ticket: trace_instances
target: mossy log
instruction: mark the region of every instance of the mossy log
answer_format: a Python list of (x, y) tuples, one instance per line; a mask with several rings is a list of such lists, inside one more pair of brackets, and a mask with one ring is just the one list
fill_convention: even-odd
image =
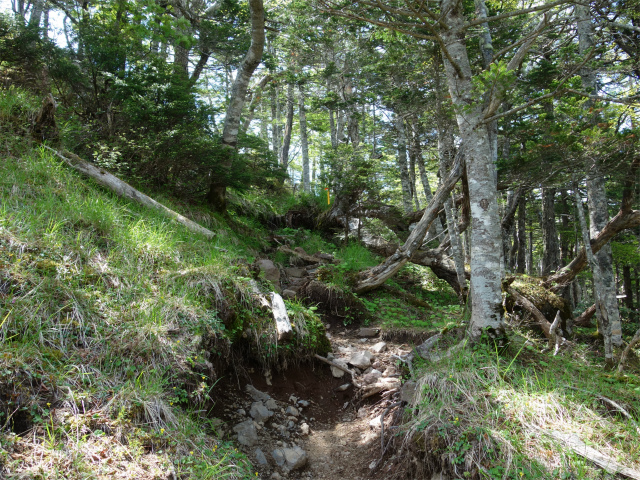
[[(522, 307), (535, 318), (545, 336), (549, 337), (549, 330), (554, 319), (558, 311), (560, 312), (561, 322), (561, 328), (565, 335), (567, 331), (567, 326), (572, 324), (573, 316), (570, 306), (567, 301), (542, 285), (542, 280), (537, 278), (531, 277), (518, 276), (513, 278), (506, 290), (508, 294), (505, 305), (508, 311), (512, 311), (517, 308)], [(522, 298), (535, 307), (535, 310), (528, 308), (528, 305), (523, 305)], [(537, 311), (544, 317), (540, 319), (536, 311)]]

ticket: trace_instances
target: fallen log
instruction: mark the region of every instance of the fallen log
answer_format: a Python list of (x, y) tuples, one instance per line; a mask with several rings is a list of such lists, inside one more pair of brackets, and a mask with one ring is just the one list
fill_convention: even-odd
[[(444, 246), (442, 245), (437, 248), (433, 249), (422, 247), (416, 251), (409, 261), (415, 264), (429, 267), (437, 277), (446, 281), (454, 290), (458, 294), (460, 294), (460, 286), (458, 280), (454, 262), (446, 253)], [(367, 236), (362, 238), (363, 244), (372, 252), (384, 257), (389, 257), (395, 253), (399, 248), (397, 243), (387, 241), (379, 237)], [(465, 268), (465, 277), (470, 280), (470, 271)]]
[(441, 206), (459, 179), (462, 173), (463, 156), (459, 154), (447, 178), (438, 188), (425, 211), (423, 216), (409, 236), (406, 242), (381, 264), (371, 269), (366, 270), (360, 274), (358, 283), (354, 286), (354, 292), (358, 294), (372, 290), (380, 286), (388, 279), (395, 275), (413, 256), (422, 245), (425, 237), (431, 225), (436, 218)]
[(577, 454), (591, 461), (612, 475), (620, 474), (636, 480), (640, 480), (640, 471), (634, 470), (624, 466), (619, 463), (614, 459), (600, 452), (584, 443), (575, 433), (564, 433), (547, 429), (545, 433), (556, 440), (560, 441)]
[(205, 228), (193, 221), (159, 203), (103, 169), (92, 164), (69, 152), (65, 152), (65, 155), (45, 145), (44, 147), (52, 152), (69, 166), (91, 178), (101, 185), (107, 188), (115, 193), (119, 196), (126, 198), (144, 206), (150, 208), (160, 211), (172, 219), (184, 226), (190, 231), (204, 236), (209, 239), (214, 237), (215, 233)]
[(580, 316), (576, 318), (574, 322), (574, 326), (588, 327), (592, 327), (593, 325), (591, 321), (596, 311), (596, 305), (594, 304), (585, 310)]

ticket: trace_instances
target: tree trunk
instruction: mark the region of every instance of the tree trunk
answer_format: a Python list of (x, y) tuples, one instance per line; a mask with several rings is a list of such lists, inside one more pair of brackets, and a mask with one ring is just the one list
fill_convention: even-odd
[(633, 316), (633, 310), (634, 306), (633, 297), (632, 281), (631, 274), (631, 267), (628, 265), (623, 265), (623, 283), (625, 298), (624, 302), (627, 309), (629, 310), (630, 316)]
[(43, 9), (45, 0), (34, 0), (31, 13), (29, 20), (28, 27), (38, 28), (40, 26)]
[(289, 164), (289, 153), (292, 134), (294, 110), (294, 85), (290, 82), (287, 86), (286, 113), (285, 124), (280, 160), (280, 165), (286, 170)]
[(345, 121), (346, 121), (344, 112), (339, 109), (336, 112), (336, 136), (337, 144), (344, 143), (346, 142), (344, 131), (345, 127)]
[[(616, 346), (620, 346), (622, 342), (622, 334), (613, 268), (612, 250), (610, 244), (605, 244), (595, 255), (601, 276), (601, 282), (596, 283), (596, 287), (604, 289), (598, 293), (603, 302), (603, 306), (607, 311), (607, 316), (610, 322), (611, 332), (611, 342)], [(607, 224), (608, 216), (606, 195), (603, 176), (597, 171), (594, 175), (587, 175), (587, 186), (589, 205), (590, 229), (590, 237), (595, 238)]]
[(513, 266), (511, 260), (511, 238), (514, 232), (514, 226), (515, 216), (519, 203), (519, 199), (522, 193), (523, 188), (519, 187), (515, 192), (508, 192), (507, 197), (507, 202), (504, 214), (501, 221), (501, 227), (503, 243), (503, 253), (506, 271), (512, 271)]
[(525, 273), (526, 266), (526, 262), (525, 258), (527, 249), (526, 228), (526, 195), (521, 194), (519, 199), (518, 206), (517, 235), (518, 247), (516, 263), (517, 265), (516, 271), (521, 274)]
[(409, 214), (413, 211), (412, 204), (412, 197), (411, 186), (407, 162), (407, 145), (403, 118), (397, 112), (395, 115), (395, 124), (397, 135), (398, 167), (399, 166), (401, 184), (403, 205), (404, 214)]
[(337, 149), (338, 143), (338, 139), (336, 123), (335, 118), (335, 111), (331, 109), (330, 108), (329, 113), (330, 135), (331, 143), (333, 150)]
[(178, 44), (174, 46), (174, 65), (176, 74), (186, 78), (188, 77), (188, 69), (189, 53), (189, 49), (188, 49)]
[(409, 171), (410, 183), (412, 195), (412, 199), (415, 205), (416, 211), (420, 209), (420, 204), (417, 193), (416, 184), (416, 175), (415, 173), (417, 157), (416, 159), (416, 153), (412, 146), (413, 143), (411, 138), (409, 145)]
[(50, 17), (50, 9), (48, 5), (45, 5), (45, 7), (43, 11), (43, 37), (44, 39), (48, 39), (49, 35)]
[(555, 188), (542, 188), (542, 220), (543, 242), (542, 275), (545, 276), (550, 274), (558, 269), (560, 265), (559, 256), (558, 234), (555, 219)]
[(412, 146), (416, 160), (425, 198), (428, 204), (433, 195), (431, 189), (426, 170), (423, 157), (418, 128), (416, 120), (412, 125)]
[(273, 151), (275, 158), (279, 160), (280, 156), (280, 131), (279, 120), (280, 116), (279, 107), (279, 91), (278, 87), (275, 83), (270, 91), (271, 123), (272, 143)]
[(309, 153), (308, 142), (307, 125), (306, 114), (304, 100), (305, 102), (304, 88), (301, 84), (299, 87), (299, 118), (300, 138), (302, 154), (303, 180), (303, 189), (305, 193), (310, 193), (311, 188), (309, 161)]
[[(595, 255), (602, 277), (602, 282), (596, 283), (604, 289), (598, 293), (603, 302), (602, 308), (606, 310), (606, 315), (610, 323), (611, 342), (616, 346), (620, 346), (622, 342), (622, 335), (618, 304), (616, 297), (616, 293), (612, 254), (610, 245), (606, 245)], [(597, 165), (594, 161), (593, 164), (587, 166), (587, 188), (589, 204), (590, 228), (590, 238), (595, 238), (605, 226), (609, 220), (604, 178)], [(594, 28), (589, 5), (577, 4), (575, 8), (579, 43), (579, 53), (584, 56), (594, 48)], [(584, 66), (580, 73), (583, 85), (588, 93), (595, 94), (597, 89), (595, 72), (591, 68)], [(591, 124), (597, 123), (597, 113), (591, 117)], [(585, 107), (589, 108), (593, 105), (590, 100)]]
[(189, 81), (190, 79), (191, 84), (195, 85), (199, 79), (210, 57), (210, 52), (204, 50), (200, 55), (200, 57), (191, 75)]
[[(222, 148), (225, 152), (225, 158), (221, 163), (222, 169), (229, 173), (231, 169), (237, 146), (237, 141), (240, 124), (240, 119), (244, 105), (247, 88), (254, 71), (261, 62), (265, 39), (264, 18), (264, 9), (262, 0), (249, 0), (251, 15), (251, 43), (248, 51), (237, 73), (231, 93), (231, 97), (227, 109), (222, 136)], [(212, 175), (210, 187), (207, 197), (208, 201), (215, 210), (226, 213), (226, 185), (227, 179)]]
[[(411, 147), (415, 156), (415, 160), (417, 163), (425, 197), (428, 204), (430, 202), (433, 196), (427, 174), (422, 153), (420, 138), (420, 134), (418, 121), (416, 117), (413, 117), (411, 124), (412, 133), (411, 138)], [(431, 235), (429, 236), (439, 237), (442, 232), (442, 223), (438, 220), (433, 223)]]
[(600, 296), (604, 290), (602, 274), (598, 263), (591, 249), (591, 243), (589, 237), (589, 233), (582, 207), (582, 201), (576, 184), (574, 186), (574, 191), (579, 219), (581, 227), (583, 242), (585, 246), (585, 252), (592, 270), (594, 283), (594, 293), (597, 315), (598, 313), (599, 327), (604, 339), (605, 357), (605, 364), (609, 367), (613, 366), (613, 359), (611, 322), (608, 315), (608, 311), (604, 304), (605, 299)]
[(635, 282), (636, 308), (636, 318), (640, 320), (640, 269), (636, 268), (634, 268), (635, 278)]
[(566, 190), (562, 190), (560, 195), (561, 207), (561, 220), (562, 230), (560, 234), (560, 266), (566, 266), (571, 256), (571, 250), (569, 242), (570, 223), (570, 208), (568, 202), (568, 194)]
[[(471, 208), (472, 229), (471, 252), (471, 299), (472, 311), (470, 323), (470, 334), (473, 339), (479, 339), (484, 330), (495, 339), (504, 336), (504, 328), (502, 318), (502, 296), (500, 262), (502, 247), (500, 235), (500, 220), (498, 214), (496, 175), (488, 133), (484, 118), (484, 110), (475, 98), (471, 66), (467, 55), (464, 31), (463, 4), (458, 0), (442, 0), (442, 19), (448, 28), (441, 33), (443, 43), (447, 46), (448, 54), (444, 60), (447, 80), (452, 101), (456, 109), (456, 116), (465, 156)], [(452, 64), (449, 58), (457, 64)]]
[[(253, 120), (257, 106), (261, 104), (262, 96), (263, 91), (266, 85), (271, 81), (273, 77), (269, 74), (266, 74), (261, 80), (256, 87), (255, 92), (253, 96), (249, 105), (248, 112), (242, 126), (242, 132), (246, 134), (250, 125)], [(263, 123), (266, 127), (266, 123)]]

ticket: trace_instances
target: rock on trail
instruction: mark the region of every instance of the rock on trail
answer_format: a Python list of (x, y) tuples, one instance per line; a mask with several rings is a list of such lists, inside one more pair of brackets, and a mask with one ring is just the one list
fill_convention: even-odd
[[(410, 353), (408, 346), (378, 341), (372, 336), (380, 333), (375, 329), (335, 332), (331, 337), (333, 352), (326, 357), (332, 362), (354, 372), (355, 378), (343, 370), (324, 364), (289, 369), (272, 376), (270, 385), (258, 373), (252, 377), (254, 385), (247, 384), (241, 392), (231, 382), (217, 413), (231, 428), (230, 436), (248, 456), (262, 479), (293, 479), (344, 480), (385, 479), (388, 473), (380, 469), (372, 471), (370, 466), (375, 465), (380, 456), (380, 419), (387, 408), (399, 400), (411, 398), (415, 384), (402, 388), (394, 356)], [(393, 415), (388, 412), (384, 417), (385, 425), (390, 427)], [(292, 278), (297, 272), (287, 272)]]

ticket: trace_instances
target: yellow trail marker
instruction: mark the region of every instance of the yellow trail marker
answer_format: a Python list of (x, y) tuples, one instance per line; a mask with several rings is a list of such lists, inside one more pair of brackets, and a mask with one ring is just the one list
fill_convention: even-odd
[(330, 193), (328, 188), (323, 189), (326, 190), (327, 194), (327, 203), (329, 206), (330, 202)]

